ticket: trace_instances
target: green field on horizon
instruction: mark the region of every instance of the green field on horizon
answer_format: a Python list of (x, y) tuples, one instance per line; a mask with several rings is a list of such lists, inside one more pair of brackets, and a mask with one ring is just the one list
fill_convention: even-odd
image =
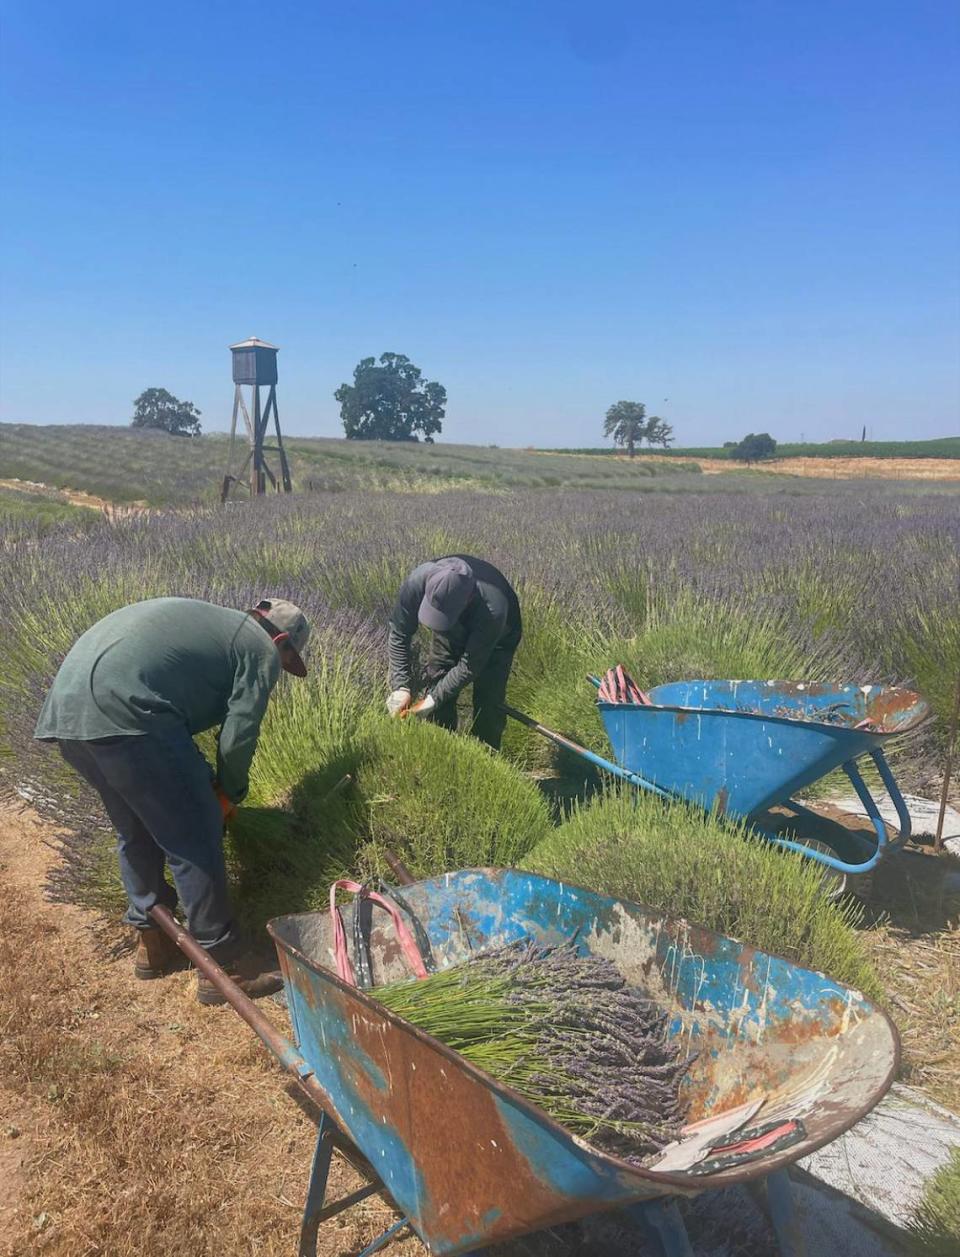
[[(604, 462), (596, 456), (615, 452), (611, 449), (545, 451), (447, 443), (349, 441), (340, 437), (296, 437), (285, 440), (295, 488), (307, 492), (359, 489), (428, 492), (475, 489), (497, 492), (529, 489), (683, 491), (714, 492), (733, 489), (750, 492), (768, 486), (779, 492), (809, 492), (817, 480), (802, 481), (731, 463), (730, 473), (703, 477), (695, 458), (724, 456), (721, 448), (641, 452), (636, 459)], [(120, 504), (135, 502), (154, 507), (216, 502), (225, 472), (238, 473), (247, 447), (239, 439), (231, 454), (227, 434), (213, 433), (198, 438), (174, 437), (162, 432), (116, 426), (0, 424), (0, 479), (36, 482), (53, 489), (83, 491)], [(939, 441), (853, 444), (856, 454), (884, 457), (960, 457), (960, 438), (945, 438)], [(808, 455), (851, 456), (847, 447), (831, 446), (780, 447), (785, 457), (800, 449)]]

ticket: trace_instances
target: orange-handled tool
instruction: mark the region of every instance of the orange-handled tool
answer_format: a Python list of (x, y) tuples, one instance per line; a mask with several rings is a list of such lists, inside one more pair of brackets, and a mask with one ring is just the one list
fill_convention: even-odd
[(236, 814), (237, 806), (227, 795), (219, 783), (215, 782), (213, 787), (222, 811), (224, 824), (228, 824), (232, 820)]

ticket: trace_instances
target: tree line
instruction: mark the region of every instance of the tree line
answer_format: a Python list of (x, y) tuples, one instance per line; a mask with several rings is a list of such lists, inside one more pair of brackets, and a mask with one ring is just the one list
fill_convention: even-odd
[[(448, 392), (440, 383), (424, 379), (422, 372), (406, 355), (389, 352), (360, 360), (353, 372), (353, 383), (342, 383), (335, 392), (347, 440), (421, 441), (431, 445), (442, 430)], [(672, 425), (656, 415), (647, 415), (645, 403), (621, 400), (608, 407), (602, 432), (632, 458), (644, 443), (665, 449), (673, 443)], [(163, 388), (148, 388), (135, 401), (131, 426), (158, 429), (179, 436), (200, 436), (200, 411), (190, 402), (179, 400)], [(775, 456), (776, 442), (766, 433), (750, 434), (737, 444), (727, 442), (729, 458), (750, 463)]]

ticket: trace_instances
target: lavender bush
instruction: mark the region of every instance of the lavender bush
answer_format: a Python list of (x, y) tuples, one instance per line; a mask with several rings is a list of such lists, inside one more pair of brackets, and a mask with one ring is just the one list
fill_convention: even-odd
[[(355, 805), (337, 814), (322, 803), (352, 758), (377, 745), (370, 782), (391, 757), (373, 732), (384, 694), (383, 626), (397, 587), (406, 572), (425, 557), (460, 551), (488, 556), (520, 589), (526, 630), (511, 682), (510, 701), (582, 739), (604, 747), (584, 674), (622, 661), (645, 685), (691, 675), (913, 682), (928, 696), (938, 717), (900, 766), (909, 784), (923, 786), (934, 773), (952, 688), (960, 667), (960, 498), (942, 493), (915, 493), (858, 484), (829, 493), (704, 493), (554, 492), (405, 494), (338, 492), (102, 523), (80, 534), (68, 523), (41, 532), (0, 524), (0, 575), (5, 593), (5, 663), (0, 676), (4, 780), (32, 789), (76, 829), (60, 891), (106, 903), (115, 892), (108, 838), (93, 803), (50, 752), (31, 743), (32, 726), (44, 690), (73, 640), (95, 620), (125, 602), (166, 594), (194, 596), (241, 607), (268, 593), (299, 601), (317, 628), (309, 687), (284, 682), (274, 700), (255, 768), (251, 805), (238, 833), (233, 854), (236, 881), (253, 895), (265, 867), (287, 867), (288, 883), (321, 876), (377, 837)], [(490, 812), (503, 804), (503, 771), (493, 785), (479, 780), (461, 820), (463, 853), (521, 858), (516, 836), (501, 847)], [(512, 725), (504, 753), (519, 768), (556, 773), (548, 744)], [(403, 783), (402, 823), (411, 834), (439, 832), (436, 802)], [(323, 847), (302, 866), (291, 854), (306, 828)], [(458, 863), (458, 845), (445, 837), (425, 859)], [(324, 833), (315, 833), (319, 813), (329, 816)], [(529, 785), (518, 771), (516, 796)]]

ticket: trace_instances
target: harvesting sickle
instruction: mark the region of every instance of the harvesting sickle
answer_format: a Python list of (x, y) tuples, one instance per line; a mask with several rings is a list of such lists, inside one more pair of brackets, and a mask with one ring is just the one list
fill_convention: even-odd
[[(426, 562), (415, 568), (401, 585), (389, 622), (389, 671), (391, 692), (386, 703), (390, 716), (427, 718), (450, 731), (457, 728), (457, 697), (466, 686), (473, 685), (473, 719), (470, 732), (494, 749), (499, 749), (506, 718), (502, 706), (513, 661), (523, 631), (518, 596), (503, 573), (487, 561), (465, 555), (452, 555)], [(432, 632), (425, 670), (427, 693), (414, 704), (412, 640), (420, 624)]]
[[(34, 734), (41, 741), (56, 741), (63, 757), (99, 794), (116, 832), (120, 871), (129, 906), (124, 920), (138, 931), (134, 974), (143, 980), (158, 977), (179, 964), (181, 954), (149, 917), (156, 905), (172, 910), (180, 898), (191, 935), (253, 997), (274, 993), (282, 986), (274, 961), (260, 957), (237, 926), (230, 906), (222, 841), (223, 830), (248, 792), (250, 768), (268, 701), (282, 669), (300, 677), (307, 674), (302, 654), (311, 630), (300, 608), (283, 599), (263, 599), (249, 613), (186, 598), (160, 598), (126, 606), (101, 619), (78, 639), (65, 658), (44, 703)], [(194, 735), (219, 725), (216, 776), (193, 741)], [(224, 1001), (214, 984), (200, 975), (197, 998), (205, 1005)], [(165, 864), (170, 869), (176, 889), (166, 880)]]

